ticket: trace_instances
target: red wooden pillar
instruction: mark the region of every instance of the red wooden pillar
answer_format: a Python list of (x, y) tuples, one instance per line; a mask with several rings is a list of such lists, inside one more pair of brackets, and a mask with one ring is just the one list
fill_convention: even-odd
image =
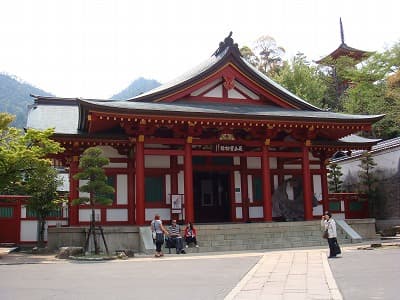
[(69, 196), (70, 200), (69, 211), (69, 225), (72, 226), (77, 226), (79, 223), (79, 205), (71, 205), (72, 200), (79, 198), (79, 181), (74, 179), (73, 176), (78, 172), (79, 156), (72, 156), (72, 160), (69, 167), (69, 174), (70, 186), (69, 190), (70, 190)]
[(240, 157), (240, 169), (241, 181), (242, 201), (242, 213), (243, 221), (246, 222), (249, 220), (249, 211), (248, 207), (249, 203), (248, 189), (247, 172), (247, 157)]
[(178, 192), (178, 174), (179, 172), (178, 167), (177, 156), (172, 156), (170, 157), (171, 173), (171, 194), (177, 194)]
[(136, 154), (135, 158), (136, 166), (136, 209), (136, 225), (144, 225), (145, 221), (145, 184), (144, 167), (145, 169), (144, 162), (144, 135), (138, 135), (136, 142)]
[[(135, 176), (134, 163), (132, 155), (130, 154), (128, 158), (128, 210), (128, 224), (132, 225), (135, 224), (135, 188), (134, 190), (135, 182)], [(133, 149), (129, 152), (133, 154)]]
[(270, 143), (269, 139), (267, 139), (264, 144), (262, 150), (261, 164), (262, 166), (262, 173), (263, 195), (263, 211), (264, 221), (272, 221), (272, 210), (271, 187), (270, 176), (269, 153), (269, 143)]
[(184, 188), (185, 216), (186, 222), (194, 222), (194, 214), (193, 191), (193, 177), (192, 154), (192, 136), (188, 136), (186, 141), (184, 150), (185, 154), (184, 161)]
[(309, 160), (309, 149), (308, 147), (310, 142), (307, 139), (306, 143), (303, 147), (302, 159), (303, 163), (302, 167), (303, 175), (304, 200), (304, 217), (307, 222), (307, 220), (311, 220), (313, 219), (312, 208), (312, 185)]
[(321, 159), (320, 167), (321, 169), (321, 180), (322, 196), (322, 200), (323, 212), (328, 211), (329, 209), (329, 200), (328, 195), (329, 193), (328, 188), (327, 171), (325, 161), (324, 159)]

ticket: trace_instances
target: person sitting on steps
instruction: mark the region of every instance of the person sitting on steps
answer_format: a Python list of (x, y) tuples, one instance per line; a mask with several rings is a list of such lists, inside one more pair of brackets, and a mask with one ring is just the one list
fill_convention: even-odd
[(183, 241), (180, 230), (180, 226), (177, 224), (176, 220), (172, 220), (171, 226), (168, 227), (168, 240), (167, 242), (169, 247), (171, 248), (175, 246), (177, 255), (178, 254), (183, 254), (187, 253), (183, 250)]
[(186, 244), (186, 247), (187, 249), (192, 242), (195, 246), (195, 247), (199, 247), (197, 243), (196, 237), (197, 235), (196, 229), (194, 228), (193, 223), (189, 222), (185, 229), (184, 236)]

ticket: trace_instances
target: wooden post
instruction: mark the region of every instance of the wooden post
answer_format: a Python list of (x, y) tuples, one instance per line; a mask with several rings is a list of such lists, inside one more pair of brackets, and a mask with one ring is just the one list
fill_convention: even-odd
[(262, 153), (262, 157), (261, 161), (262, 165), (262, 174), (263, 196), (263, 213), (264, 221), (272, 221), (272, 209), (271, 188), (270, 175), (269, 154), (268, 156), (270, 139), (266, 139), (264, 146), (263, 144)]
[[(74, 179), (73, 177), (78, 171), (79, 156), (73, 156), (71, 161), (69, 170), (70, 186), (69, 191), (70, 189), (70, 201), (71, 201), (78, 198), (79, 196), (79, 181)], [(69, 205), (69, 225), (71, 226), (75, 226), (79, 225), (79, 205)]]
[(194, 213), (193, 190), (193, 177), (192, 154), (192, 136), (188, 136), (185, 144), (184, 169), (184, 192), (185, 216), (186, 222), (194, 222)]
[(311, 220), (313, 219), (312, 208), (312, 196), (313, 198), (311, 184), (312, 184), (311, 177), (309, 161), (309, 152), (308, 147), (311, 141), (307, 140), (305, 145), (303, 147), (302, 160), (303, 164), (302, 167), (303, 175), (304, 203), (304, 218), (306, 221)]
[(138, 135), (136, 143), (136, 160), (135, 158), (136, 166), (136, 223), (138, 225), (144, 225), (145, 221), (145, 182), (144, 167), (145, 169), (144, 162), (144, 135)]
[(242, 213), (243, 221), (246, 222), (249, 220), (249, 211), (248, 207), (249, 201), (248, 190), (247, 171), (246, 173), (247, 167), (247, 157), (240, 157), (240, 173), (241, 177), (242, 207)]

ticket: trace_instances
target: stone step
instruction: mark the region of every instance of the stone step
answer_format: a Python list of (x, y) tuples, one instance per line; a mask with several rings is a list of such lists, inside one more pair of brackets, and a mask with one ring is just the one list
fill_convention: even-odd
[[(204, 252), (232, 251), (251, 250), (276, 249), (281, 248), (308, 247), (326, 245), (326, 240), (322, 238), (322, 234), (319, 221), (306, 221), (301, 222), (262, 223), (238, 224), (202, 224), (196, 225), (199, 248), (189, 248), (185, 251), (189, 253)], [(351, 242), (347, 234), (339, 228), (338, 233), (338, 239), (340, 243), (349, 243)], [(171, 249), (171, 253), (175, 253), (175, 249)]]

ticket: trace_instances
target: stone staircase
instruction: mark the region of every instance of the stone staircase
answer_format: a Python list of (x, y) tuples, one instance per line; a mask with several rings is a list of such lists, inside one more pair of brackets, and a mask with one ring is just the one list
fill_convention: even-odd
[[(196, 225), (198, 237), (197, 239), (200, 248), (191, 247), (185, 250), (189, 253), (204, 252), (232, 251), (249, 250), (256, 250), (292, 248), (318, 246), (327, 245), (326, 240), (322, 238), (322, 234), (320, 226), (320, 221), (301, 221), (299, 222), (254, 223), (220, 224), (202, 224)], [(340, 244), (351, 243), (352, 241), (349, 235), (338, 225), (338, 239)]]

